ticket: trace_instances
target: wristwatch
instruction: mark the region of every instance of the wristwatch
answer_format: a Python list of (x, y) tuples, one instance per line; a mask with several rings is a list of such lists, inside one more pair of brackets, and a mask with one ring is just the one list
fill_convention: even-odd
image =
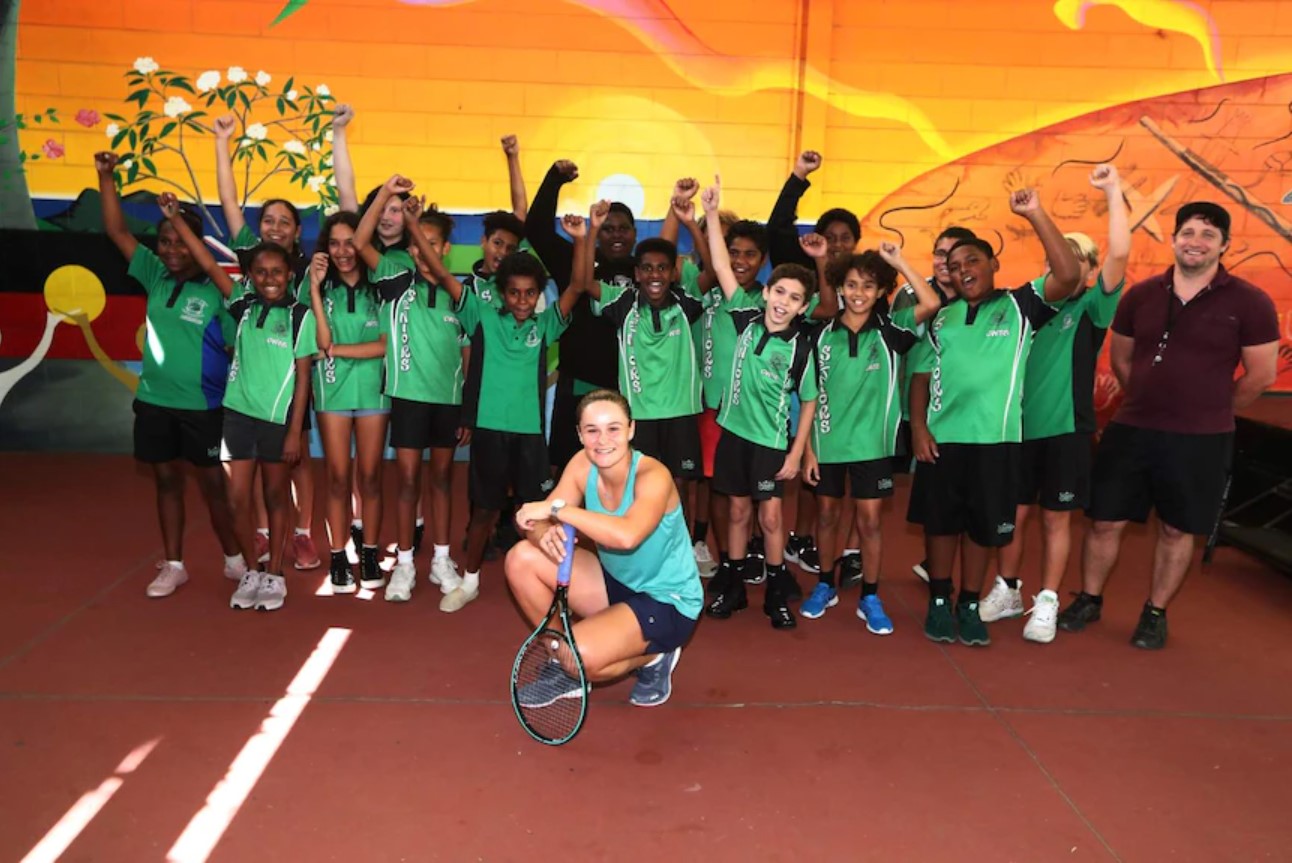
[(554, 520), (559, 520), (558, 513), (566, 506), (566, 502), (562, 499), (557, 498), (551, 502), (550, 513), (550, 517)]

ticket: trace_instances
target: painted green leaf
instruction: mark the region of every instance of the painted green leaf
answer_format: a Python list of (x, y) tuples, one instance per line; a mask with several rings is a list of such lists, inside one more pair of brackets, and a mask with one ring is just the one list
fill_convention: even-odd
[(157, 173), (153, 160), (147, 158), (142, 158), (141, 161), (144, 167), (156, 177)]
[(122, 129), (112, 138), (112, 147), (115, 149), (127, 136), (131, 131), (128, 129)]
[(163, 126), (157, 136), (159, 140), (163, 139), (173, 132), (177, 128), (178, 123), (172, 121)]
[(271, 27), (275, 26), (295, 13), (307, 5), (308, 0), (290, 0), (285, 5), (278, 15), (271, 23)]

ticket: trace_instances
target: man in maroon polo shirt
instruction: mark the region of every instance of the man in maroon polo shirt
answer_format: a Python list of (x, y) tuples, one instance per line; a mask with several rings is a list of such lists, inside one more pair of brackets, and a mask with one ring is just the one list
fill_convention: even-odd
[[(1096, 455), (1088, 515), (1092, 521), (1083, 546), (1083, 592), (1059, 615), (1058, 626), (1073, 633), (1100, 619), (1103, 588), (1117, 560), (1123, 531), (1128, 521), (1144, 522), (1151, 508), (1158, 512), (1158, 531), (1150, 593), (1131, 641), (1136, 648), (1161, 649), (1167, 640), (1166, 607), (1180, 589), (1192, 560), (1196, 535), (1209, 534), (1215, 522), (1230, 467), (1235, 412), (1255, 400), (1276, 378), (1279, 326), (1274, 304), (1260, 288), (1227, 273), (1218, 261), (1229, 245), (1231, 217), (1225, 209), (1211, 202), (1191, 202), (1177, 210), (1173, 240), (1175, 267), (1134, 286), (1121, 301), (1111, 328), (1111, 365), (1127, 396), (1102, 436)], [(1235, 380), (1237, 365), (1244, 373)]]

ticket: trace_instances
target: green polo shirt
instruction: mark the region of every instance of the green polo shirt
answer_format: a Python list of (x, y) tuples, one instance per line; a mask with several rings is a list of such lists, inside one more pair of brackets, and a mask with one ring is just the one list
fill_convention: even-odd
[(812, 336), (804, 321), (797, 320), (784, 330), (774, 333), (767, 330), (762, 309), (724, 309), (722, 313), (730, 320), (737, 334), (730, 380), (717, 421), (723, 429), (761, 446), (782, 450), (788, 449), (789, 433), (790, 395), (796, 392), (802, 402), (816, 401), (818, 395)]
[(278, 424), (286, 424), (293, 397), (296, 378), (296, 358), (312, 357), (317, 351), (316, 328), (312, 311), (292, 301), (272, 306), (251, 295), (244, 295), (230, 304), (230, 313), (238, 321), (233, 362), (230, 367), (224, 404), (227, 408), (257, 419)]

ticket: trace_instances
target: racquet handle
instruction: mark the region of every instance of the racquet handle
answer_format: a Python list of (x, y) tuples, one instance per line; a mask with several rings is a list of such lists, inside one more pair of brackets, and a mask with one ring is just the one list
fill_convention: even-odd
[(576, 537), (574, 528), (565, 524), (565, 555), (558, 567), (557, 584), (563, 587), (569, 585), (571, 575)]

